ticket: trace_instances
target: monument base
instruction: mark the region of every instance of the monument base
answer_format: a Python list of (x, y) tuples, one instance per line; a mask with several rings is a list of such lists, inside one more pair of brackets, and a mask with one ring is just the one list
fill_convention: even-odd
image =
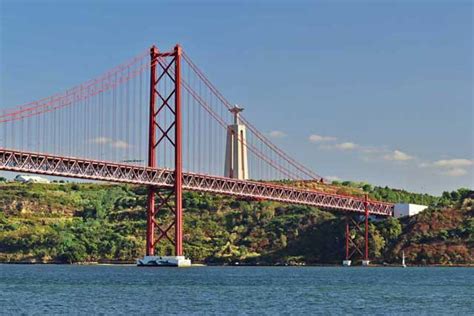
[(155, 266), (160, 267), (158, 266), (169, 267), (191, 267), (191, 260), (187, 259), (183, 256), (145, 256), (141, 259), (137, 259), (137, 266), (148, 266), (152, 267)]

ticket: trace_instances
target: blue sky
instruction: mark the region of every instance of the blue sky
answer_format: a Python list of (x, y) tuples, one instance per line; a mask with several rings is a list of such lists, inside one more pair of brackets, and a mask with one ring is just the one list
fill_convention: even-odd
[(168, 1), (23, 1), (1, 0), (0, 107), (10, 107), (59, 92), (93, 77), (126, 60), (154, 44), (167, 49), (179, 42), (230, 101), (246, 106), (246, 117), (297, 159), (324, 176), (372, 183), (422, 192), (439, 193), (461, 187), (474, 187), (473, 68), (473, 3), (469, 1), (239, 1)]

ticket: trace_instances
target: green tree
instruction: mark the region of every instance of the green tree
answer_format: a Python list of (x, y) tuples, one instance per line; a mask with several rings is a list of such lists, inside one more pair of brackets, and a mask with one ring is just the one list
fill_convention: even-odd
[(72, 263), (84, 261), (87, 259), (86, 247), (81, 243), (69, 232), (66, 232), (60, 235), (60, 242), (58, 246), (58, 254), (57, 259), (63, 262)]
[(371, 192), (372, 190), (372, 186), (369, 184), (364, 184), (362, 188), (364, 192)]
[(379, 223), (378, 224), (381, 235), (388, 241), (392, 241), (397, 239), (400, 235), (402, 232), (402, 226), (400, 222), (397, 218), (396, 218), (391, 217)]
[(459, 200), (461, 195), (460, 194), (458, 191), (452, 191), (450, 195), (450, 196), (453, 201), (457, 201)]
[(369, 244), (370, 250), (371, 252), (375, 258), (380, 258), (382, 254), (382, 250), (384, 249), (386, 242), (384, 238), (376, 228), (376, 226), (370, 223), (369, 230), (371, 237), (371, 241)]
[(451, 194), (449, 192), (445, 191), (442, 193), (442, 198), (446, 200), (450, 200), (451, 198)]

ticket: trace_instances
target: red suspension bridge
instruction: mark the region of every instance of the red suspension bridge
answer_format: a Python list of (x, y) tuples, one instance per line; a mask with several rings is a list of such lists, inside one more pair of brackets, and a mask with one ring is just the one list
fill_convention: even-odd
[[(149, 189), (147, 203), (147, 256), (154, 256), (155, 245), (164, 238), (169, 239), (174, 245), (176, 256), (183, 256), (183, 215), (182, 196), (183, 190), (189, 190), (256, 199), (262, 199), (310, 206), (364, 216), (365, 230), (353, 222), (358, 229), (365, 234), (365, 252), (351, 238), (348, 220), (346, 230), (346, 260), (357, 251), (368, 261), (368, 216), (393, 216), (393, 204), (357, 197), (300, 188), (294, 186), (277, 184), (277, 180), (308, 180), (324, 182), (323, 178), (300, 163), (274, 144), (242, 115), (237, 118), (232, 104), (224, 97), (178, 44), (172, 51), (161, 52), (154, 45), (149, 52), (144, 52), (98, 77), (59, 94), (20, 106), (2, 110), (0, 114), (0, 170), (13, 171), (85, 179), (146, 185)], [(246, 178), (225, 173), (230, 167), (226, 163), (245, 169)], [(158, 222), (157, 214), (161, 212), (168, 212), (172, 219), (169, 223)], [(233, 126), (237, 126), (239, 132), (235, 135)]]

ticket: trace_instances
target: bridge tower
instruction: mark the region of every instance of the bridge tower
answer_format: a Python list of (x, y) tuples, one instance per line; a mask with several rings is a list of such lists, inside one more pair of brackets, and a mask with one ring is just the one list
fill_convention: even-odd
[(225, 169), (224, 174), (226, 177), (244, 180), (248, 179), (248, 164), (246, 142), (246, 125), (240, 124), (239, 113), (244, 110), (236, 105), (229, 111), (234, 114), (234, 124), (228, 125), (227, 130), (226, 150), (225, 161)]
[[(150, 72), (149, 136), (148, 149), (148, 168), (158, 168), (156, 153), (160, 144), (168, 143), (174, 150), (174, 182), (168, 190), (159, 189), (149, 185), (147, 203), (146, 257), (137, 261), (138, 265), (155, 265), (190, 266), (192, 262), (184, 257), (182, 241), (183, 234), (182, 185), (182, 121), (181, 98), (181, 60), (182, 50), (180, 46), (176, 45), (173, 51), (167, 52), (159, 52), (158, 48), (152, 46), (150, 50), (151, 65)], [(155, 256), (155, 246), (161, 239), (168, 239), (174, 246), (174, 256)], [(159, 212), (168, 212), (172, 218), (170, 223), (160, 223), (156, 217)], [(159, 119), (166, 110), (172, 118), (166, 127), (164, 121)], [(167, 90), (166, 86), (173, 86)], [(172, 229), (174, 226), (174, 235)]]

